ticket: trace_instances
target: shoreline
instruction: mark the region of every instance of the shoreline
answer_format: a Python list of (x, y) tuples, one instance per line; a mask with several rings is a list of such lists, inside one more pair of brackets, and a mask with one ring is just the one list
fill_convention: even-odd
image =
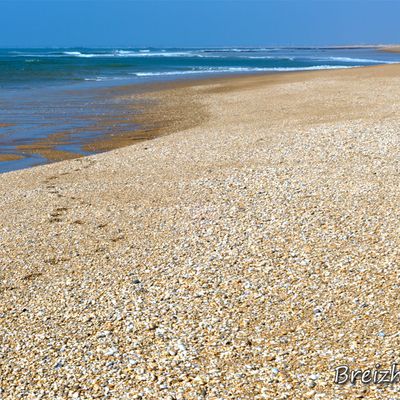
[[(34, 140), (30, 143), (16, 146), (17, 153), (1, 154), (0, 161), (22, 160), (24, 154), (37, 155), (47, 160), (46, 164), (71, 159), (81, 158), (86, 156), (104, 152), (149, 140), (200, 124), (207, 116), (198, 111), (195, 122), (189, 113), (181, 112), (178, 118), (169, 116), (174, 110), (193, 109), (200, 109), (193, 96), (189, 95), (190, 88), (204, 85), (223, 84), (228, 81), (256, 77), (260, 77), (310, 74), (331, 71), (322, 69), (314, 71), (263, 72), (248, 74), (233, 74), (209, 77), (205, 76), (192, 79), (179, 79), (171, 81), (139, 83), (103, 89), (92, 89), (97, 92), (96, 96), (111, 96), (116, 99), (123, 99), (128, 102), (123, 106), (128, 115), (120, 116), (116, 115), (111, 118), (103, 118), (85, 130), (102, 130), (106, 133), (92, 139), (82, 140), (81, 145), (83, 154), (59, 149), (60, 146), (69, 145), (69, 141), (75, 137), (77, 133), (70, 132), (49, 134), (47, 137)], [(140, 128), (130, 130), (117, 130), (109, 128), (122, 121), (126, 124), (136, 125)], [(172, 93), (187, 88), (186, 96), (183, 104), (180, 96), (176, 96)], [(363, 66), (354, 68), (374, 68), (377, 66)], [(12, 126), (9, 124), (1, 124), (2, 127)], [(339, 68), (334, 70), (340, 71), (347, 69)], [(129, 116), (129, 108), (134, 112)], [(27, 168), (35, 168), (35, 164)], [(168, 102), (163, 100), (168, 96)], [(164, 97), (166, 92), (171, 94)]]
[(156, 115), (168, 121), (169, 134), (103, 153), (0, 175), (0, 343), (2, 350), (0, 385), (5, 400), (26, 396), (101, 398), (180, 398), (273, 399), (283, 395), (290, 399), (363, 397), (373, 399), (396, 396), (396, 387), (334, 385), (334, 367), (351, 364), (351, 370), (390, 366), (400, 344), (396, 315), (400, 314), (398, 291), (400, 193), (399, 186), (400, 64), (372, 67), (213, 79), (195, 85), (165, 88), (150, 95), (170, 106)]
[[(1, 146), (6, 156), (0, 156), (0, 171), (5, 172), (12, 170), (81, 157), (144, 141), (180, 129), (177, 119), (166, 117), (173, 109), (182, 109), (185, 105), (179, 104), (179, 97), (170, 96), (169, 105), (162, 102), (156, 92), (194, 86), (208, 81), (212, 82), (227, 79), (235, 79), (242, 76), (313, 72), (303, 62), (305, 71), (278, 71), (243, 73), (190, 76), (158, 81), (155, 77), (153, 82), (138, 82), (129, 84), (120, 82), (120, 86), (95, 85), (89, 86), (65, 87), (59, 92), (44, 88), (39, 89), (45, 91), (38, 98), (46, 99), (50, 95), (52, 100), (60, 109), (64, 119), (56, 116), (57, 111), (43, 112), (40, 117), (48, 126), (41, 126), (39, 119), (35, 120), (35, 115), (31, 116), (31, 125), (9, 119), (0, 123)], [(337, 64), (340, 60), (344, 62), (343, 69), (352, 59), (357, 63), (353, 67), (364, 67), (363, 62), (377, 63), (375, 58), (383, 63), (397, 61), (399, 57), (379, 54), (379, 52), (396, 52), (397, 45), (377, 45), (307, 46), (280, 48), (283, 59), (296, 60), (291, 54), (299, 52), (307, 57), (306, 50), (311, 50), (313, 62), (316, 68), (330, 69), (330, 63)], [(46, 100), (39, 100), (31, 106), (46, 110)], [(28, 103), (31, 93), (27, 92), (20, 98)], [(92, 105), (79, 108), (79, 103)], [(192, 123), (181, 120), (179, 124)], [(317, 65), (326, 61), (329, 65)], [(194, 104), (188, 108), (199, 108)], [(64, 111), (62, 104), (67, 101)], [(14, 127), (7, 122), (16, 123)], [(12, 108), (12, 102), (8, 105)], [(319, 53), (320, 59), (316, 58)]]

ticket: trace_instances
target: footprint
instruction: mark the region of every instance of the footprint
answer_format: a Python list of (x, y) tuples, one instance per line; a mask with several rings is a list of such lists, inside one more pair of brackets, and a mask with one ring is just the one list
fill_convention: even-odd
[(30, 281), (43, 275), (41, 274), (43, 273), (32, 273), (25, 275), (22, 279), (25, 281)]
[(61, 218), (68, 210), (68, 208), (64, 207), (58, 207), (55, 209), (49, 214), (51, 218), (50, 217), (49, 222), (61, 222), (62, 220), (62, 218)]

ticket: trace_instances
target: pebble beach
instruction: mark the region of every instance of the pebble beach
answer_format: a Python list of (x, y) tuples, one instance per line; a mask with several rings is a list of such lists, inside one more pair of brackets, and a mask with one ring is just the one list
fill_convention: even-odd
[[(400, 360), (399, 231), (400, 203), (400, 68), (398, 64), (350, 69), (229, 77), (166, 85), (139, 95), (150, 101), (139, 122), (154, 121), (158, 124), (146, 133), (154, 138), (131, 145), (129, 139), (121, 137), (121, 149), (0, 175), (0, 400), (26, 399), (207, 400), (298, 399), (394, 399), (400, 396), (400, 384), (334, 385), (334, 367), (347, 364), (351, 369), (386, 368)], [(99, 142), (102, 149), (109, 149), (107, 141)]]

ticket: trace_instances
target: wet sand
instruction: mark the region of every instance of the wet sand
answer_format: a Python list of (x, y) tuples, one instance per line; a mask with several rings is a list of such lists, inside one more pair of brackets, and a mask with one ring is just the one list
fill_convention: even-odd
[(373, 368), (379, 362), (384, 370), (398, 360), (400, 303), (398, 288), (400, 195), (399, 158), (400, 65), (389, 65), (355, 69), (217, 79), (168, 87), (148, 94), (159, 104), (173, 102), (170, 109), (149, 114), (148, 121), (168, 121), (165, 132), (160, 124), (157, 138), (96, 155), (0, 175), (0, 349), (0, 386), (3, 399), (31, 398), (188, 399), (309, 399), (391, 398), (397, 396), (397, 385), (333, 385), (335, 367), (344, 364), (357, 369)]
[[(17, 160), (36, 154), (49, 163), (64, 160), (82, 157), (89, 154), (102, 152), (126, 146), (167, 134), (178, 129), (187, 128), (196, 124), (195, 115), (201, 119), (199, 107), (195, 113), (190, 112), (193, 108), (190, 96), (186, 96), (183, 102), (171, 89), (176, 89), (185, 86), (199, 85), (198, 81), (172, 82), (131, 85), (106, 89), (97, 89), (94, 95), (117, 99), (121, 105), (120, 109), (121, 113), (103, 114), (97, 117), (89, 115), (85, 118), (88, 122), (88, 126), (58, 132), (39, 138), (27, 140), (22, 145), (20, 140), (7, 142), (2, 144), (9, 149), (7, 155), (0, 154), (0, 158), (6, 161)], [(175, 109), (180, 109), (180, 115), (191, 114), (190, 120), (175, 117)], [(10, 149), (15, 146), (15, 154), (10, 154)], [(3, 123), (0, 127), (11, 126)], [(161, 97), (158, 92), (164, 92)]]
[(23, 157), (16, 154), (0, 154), (0, 162), (11, 161), (18, 160), (22, 158), (24, 158)]

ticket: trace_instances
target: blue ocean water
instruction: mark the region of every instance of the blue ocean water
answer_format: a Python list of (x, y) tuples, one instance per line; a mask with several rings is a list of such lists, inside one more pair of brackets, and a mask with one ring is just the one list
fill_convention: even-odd
[(138, 81), (152, 77), (212, 74), (222, 73), (284, 71), (333, 68), (380, 64), (400, 61), (400, 56), (392, 53), (386, 53), (370, 48), (260, 48), (252, 48), (158, 49), (154, 48), (142, 49), (89, 49), (78, 48), (74, 49), (0, 49), (0, 88), (30, 87), (53, 84), (69, 84), (85, 81), (113, 81), (117, 80)]
[[(0, 153), (20, 154), (23, 159), (16, 161), (0, 162), (0, 173), (47, 162), (40, 154), (29, 154), (18, 147), (61, 132), (75, 133), (67, 142), (59, 144), (58, 149), (83, 154), (82, 143), (107, 133), (104, 123), (100, 128), (96, 120), (131, 111), (127, 109), (121, 112), (121, 103), (99, 94), (98, 90), (117, 85), (131, 84), (160, 80), (182, 79), (225, 74), (237, 74), (345, 68), (400, 62), (400, 54), (382, 52), (372, 48), (354, 48), (172, 48), (168, 49), (152, 48), (113, 49), (85, 48), (61, 49), (0, 49)], [(113, 129), (133, 129), (126, 121), (117, 126), (113, 125)]]

